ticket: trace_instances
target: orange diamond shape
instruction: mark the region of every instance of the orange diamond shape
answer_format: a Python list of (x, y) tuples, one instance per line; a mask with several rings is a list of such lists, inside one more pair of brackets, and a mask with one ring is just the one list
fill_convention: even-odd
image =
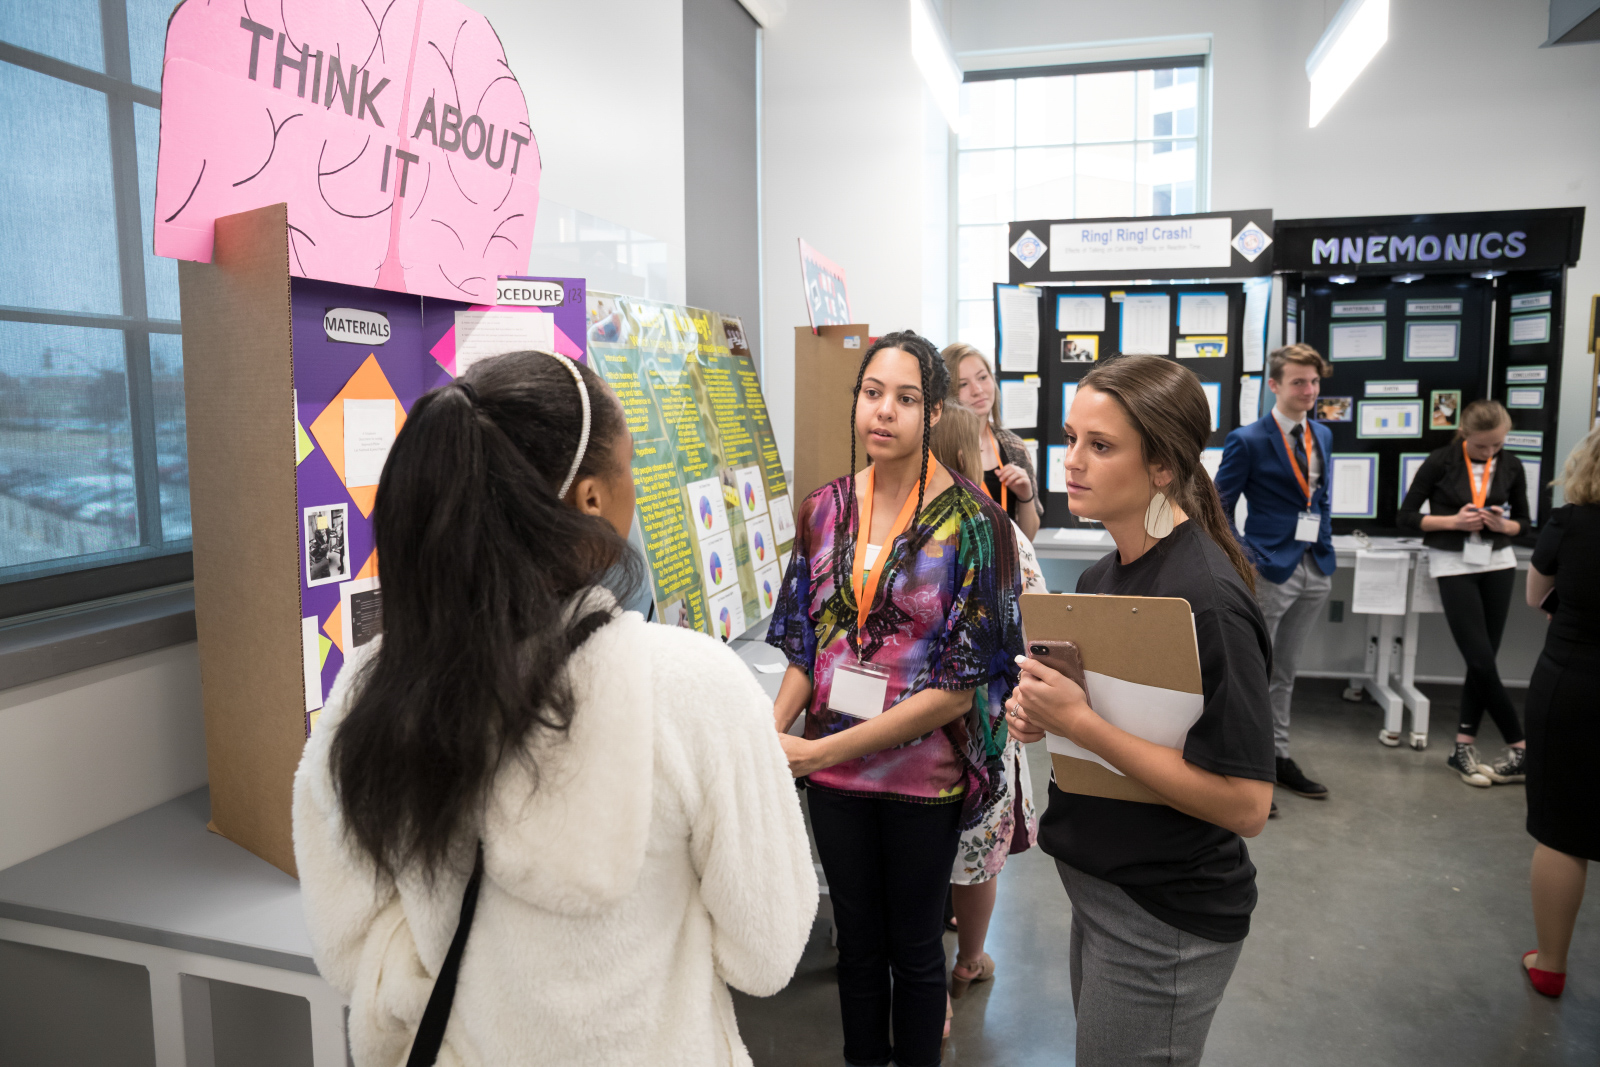
[[(373, 354), (367, 359), (311, 425), (309, 429), (342, 482), (345, 478), (344, 463), (344, 400), (392, 400), (395, 405), (395, 427), (398, 433), (406, 418), (405, 410)], [(370, 517), (375, 503), (376, 486), (352, 487), (345, 487), (363, 516)]]

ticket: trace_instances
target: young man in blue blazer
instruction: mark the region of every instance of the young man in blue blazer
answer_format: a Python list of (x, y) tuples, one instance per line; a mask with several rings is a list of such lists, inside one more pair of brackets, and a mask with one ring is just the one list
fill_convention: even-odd
[(1298, 344), (1275, 350), (1270, 358), (1268, 383), (1276, 402), (1267, 416), (1230, 432), (1215, 482), (1231, 526), (1239, 496), (1247, 498), (1248, 510), (1242, 541), (1255, 559), (1258, 572), (1257, 598), (1273, 643), (1269, 693), (1273, 712), (1277, 783), (1304, 797), (1326, 799), (1327, 787), (1306, 777), (1289, 754), (1290, 709), (1297, 661), (1306, 639), (1329, 596), (1336, 563), (1332, 545), (1329, 478), (1332, 431), (1312, 418), (1322, 379), (1331, 369), (1310, 345)]

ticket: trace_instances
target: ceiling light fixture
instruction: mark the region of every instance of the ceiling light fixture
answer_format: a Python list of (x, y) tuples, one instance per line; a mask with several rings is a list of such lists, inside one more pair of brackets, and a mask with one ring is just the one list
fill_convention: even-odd
[(1356, 281), (1356, 276), (1342, 274), (1340, 275), (1333, 275), (1329, 277), (1329, 281), (1334, 284), (1343, 285), (1350, 284)]
[(910, 14), (910, 40), (912, 56), (932, 96), (951, 129), (959, 134), (962, 126), (960, 112), (960, 89), (964, 74), (954, 58), (953, 51), (928, 0), (909, 0)]
[(1472, 277), (1485, 280), (1490, 280), (1504, 275), (1506, 271), (1487, 270), (1472, 272)]
[(1403, 273), (1392, 276), (1392, 281), (1397, 283), (1408, 284), (1422, 279), (1425, 275), (1418, 273)]
[(1388, 39), (1389, 0), (1346, 0), (1326, 29), (1305, 63), (1310, 85), (1309, 127), (1316, 127), (1336, 102), (1365, 68)]

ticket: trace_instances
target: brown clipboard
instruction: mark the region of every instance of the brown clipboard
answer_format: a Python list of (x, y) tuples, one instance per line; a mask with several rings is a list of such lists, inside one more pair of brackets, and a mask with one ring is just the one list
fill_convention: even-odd
[[(1191, 605), (1182, 598), (1129, 597), (1083, 594), (1024, 594), (1020, 601), (1024, 632), (1028, 640), (1073, 641), (1078, 645), (1084, 669), (1134, 683), (1194, 694), (1203, 693)], [(1057, 787), (1066, 792), (1153, 804), (1167, 803), (1133, 778), (1113, 773), (1095, 762), (1055, 752), (1050, 753)]]

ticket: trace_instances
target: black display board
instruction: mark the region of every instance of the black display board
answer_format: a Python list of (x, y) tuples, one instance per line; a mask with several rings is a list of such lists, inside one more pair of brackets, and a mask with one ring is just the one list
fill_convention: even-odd
[[(1063, 447), (1064, 386), (1079, 382), (1097, 363), (1120, 354), (1122, 346), (1121, 305), (1124, 296), (1168, 295), (1169, 301), (1168, 356), (1196, 374), (1204, 384), (1215, 386), (1218, 408), (1218, 426), (1208, 445), (1221, 449), (1229, 431), (1240, 424), (1238, 408), (1242, 362), (1241, 353), (1245, 307), (1244, 285), (1237, 282), (1203, 282), (1178, 284), (1040, 286), (1039, 317), (1040, 340), (1038, 426), (1032, 429), (1017, 427), (1013, 431), (1038, 443), (1037, 473), (1045, 509), (1043, 527), (1071, 527), (1085, 525), (1071, 515), (1065, 492), (1050, 492), (1051, 449)], [(1225, 355), (1178, 359), (1179, 343), (1190, 335), (1179, 331), (1180, 296), (1184, 294), (1225, 294), (1227, 298), (1227, 325), (1225, 335), (1200, 334), (1196, 337), (1226, 336)], [(1098, 297), (1105, 301), (1104, 331), (1094, 332), (1057, 328), (1057, 297)], [(1094, 336), (1098, 347), (1098, 360), (1062, 359), (1063, 345), (1069, 337)], [(1025, 379), (1027, 374), (999, 371), (1001, 382)], [(994, 306), (999, 307), (998, 286)]]
[(1559, 268), (1539, 271), (1517, 271), (1496, 279), (1493, 360), (1491, 395), (1506, 405), (1513, 421), (1506, 445), (1522, 457), (1530, 479), (1538, 476), (1537, 504), (1533, 509), (1536, 526), (1548, 514), (1552, 501), (1551, 481), (1559, 472), (1556, 442), (1561, 384), (1565, 270)]
[[(1340, 456), (1377, 456), (1372, 515), (1332, 520), (1334, 532), (1395, 532), (1407, 458), (1413, 466), (1428, 453), (1452, 442), (1464, 406), (1489, 394), (1490, 344), (1498, 293), (1494, 281), (1463, 275), (1428, 276), (1408, 284), (1385, 277), (1359, 277), (1347, 284), (1335, 284), (1326, 278), (1290, 276), (1286, 288), (1286, 341), (1300, 339), (1331, 360), (1333, 373), (1323, 381), (1317, 414), (1332, 431), (1335, 465)], [(1385, 436), (1363, 431), (1363, 406), (1418, 403), (1415, 435)], [(1372, 352), (1381, 339), (1381, 357), (1342, 360), (1337, 356)], [(1455, 331), (1455, 358), (1441, 358), (1443, 343)], [(1393, 408), (1373, 407), (1371, 414), (1392, 412)], [(1390, 425), (1406, 431), (1404, 423), (1391, 418)]]

